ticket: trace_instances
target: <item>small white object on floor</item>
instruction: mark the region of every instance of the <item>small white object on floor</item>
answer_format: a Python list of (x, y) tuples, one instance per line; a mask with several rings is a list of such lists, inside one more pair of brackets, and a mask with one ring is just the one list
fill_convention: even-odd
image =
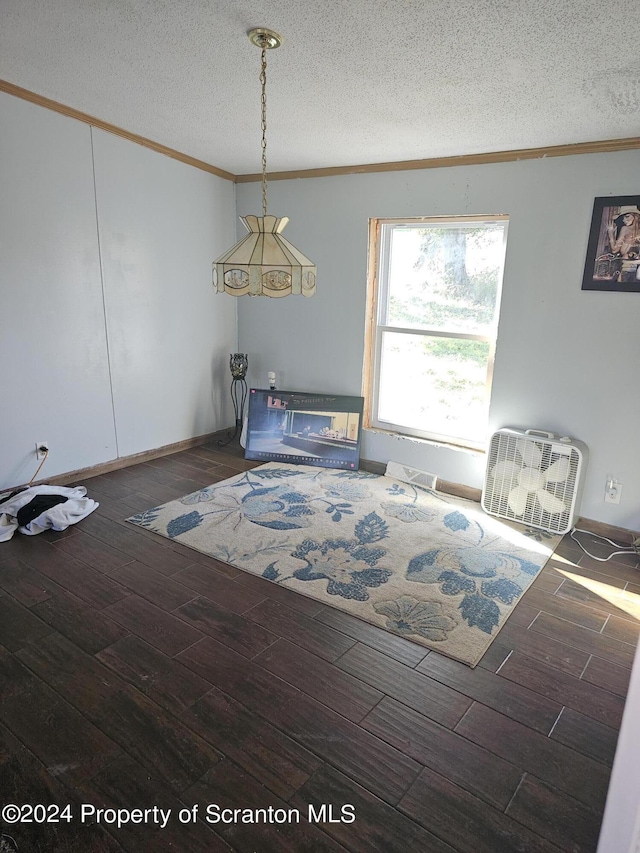
[[(29, 486), (13, 495), (0, 496), (0, 543), (11, 539), (16, 530), (26, 535), (36, 535), (47, 529), (60, 531), (83, 519), (99, 506), (98, 502), (86, 496), (88, 491), (84, 486), (66, 487), (51, 485)], [(62, 497), (62, 501), (46, 508), (27, 523), (20, 525), (18, 514), (22, 510), (28, 513), (29, 505), (39, 496), (58, 496)]]
[(397, 462), (389, 461), (385, 471), (385, 475), (407, 483), (419, 485), (429, 489), (435, 489), (437, 482), (437, 475), (407, 466)]
[(248, 416), (245, 415), (243, 421), (241, 433), (239, 440), (239, 443), (242, 448), (246, 448), (246, 444), (248, 423)]

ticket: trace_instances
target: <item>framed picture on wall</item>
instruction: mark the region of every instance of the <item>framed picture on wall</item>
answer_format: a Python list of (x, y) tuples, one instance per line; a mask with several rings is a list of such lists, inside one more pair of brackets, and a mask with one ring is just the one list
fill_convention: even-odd
[(640, 292), (640, 195), (629, 196), (595, 198), (582, 286), (582, 290)]

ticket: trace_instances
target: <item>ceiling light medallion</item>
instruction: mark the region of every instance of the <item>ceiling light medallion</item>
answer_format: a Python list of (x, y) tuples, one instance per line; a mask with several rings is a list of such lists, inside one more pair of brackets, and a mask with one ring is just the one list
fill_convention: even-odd
[(213, 283), (218, 294), (223, 292), (236, 296), (242, 295), (280, 297), (292, 294), (301, 294), (307, 297), (315, 295), (317, 270), (314, 264), (280, 234), (290, 220), (286, 217), (267, 216), (266, 137), (266, 51), (280, 46), (283, 37), (272, 31), (264, 28), (251, 29), (248, 34), (250, 41), (261, 49), (261, 74), (262, 182), (262, 201), (263, 215), (240, 217), (249, 233), (231, 249), (219, 257), (213, 264)]

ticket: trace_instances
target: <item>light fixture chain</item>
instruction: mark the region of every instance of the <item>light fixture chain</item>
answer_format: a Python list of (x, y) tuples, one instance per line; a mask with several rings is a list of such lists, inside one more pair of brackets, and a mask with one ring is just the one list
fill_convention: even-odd
[(267, 162), (266, 151), (267, 147), (266, 134), (267, 125), (266, 116), (266, 70), (267, 66), (266, 55), (266, 48), (263, 47), (262, 51), (260, 80), (261, 82), (261, 118), (262, 140), (262, 193), (263, 217), (267, 215), (267, 179), (266, 175), (267, 169)]
[(280, 235), (288, 221), (288, 217), (267, 216), (267, 175), (266, 50), (278, 48), (282, 43), (282, 37), (272, 30), (260, 27), (249, 30), (247, 34), (251, 43), (261, 49), (261, 68), (260, 72), (261, 92), (262, 167), (263, 216), (253, 216), (241, 217), (248, 232), (247, 236), (213, 262), (213, 283), (217, 292), (234, 295), (281, 297), (291, 294), (300, 294), (305, 297), (314, 296), (316, 288), (316, 265)]

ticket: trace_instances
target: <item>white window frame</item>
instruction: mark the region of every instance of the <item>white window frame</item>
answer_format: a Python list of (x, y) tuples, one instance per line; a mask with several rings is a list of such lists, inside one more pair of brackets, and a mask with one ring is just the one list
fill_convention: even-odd
[(485, 388), (485, 403), (488, 411), (492, 383), (503, 275), (499, 279), (493, 325), (489, 334), (475, 334), (432, 328), (408, 328), (387, 324), (389, 255), (393, 226), (414, 226), (418, 228), (427, 225), (445, 226), (449, 224), (455, 227), (470, 225), (504, 223), (503, 241), (506, 250), (508, 215), (485, 215), (481, 216), (455, 216), (399, 218), (376, 218), (370, 220), (369, 243), (369, 262), (365, 359), (363, 375), (363, 393), (366, 403), (364, 427), (476, 450), (486, 450), (486, 440), (476, 441), (445, 434), (420, 430), (378, 418), (380, 372), (383, 336), (385, 332), (485, 342), (490, 343)]

